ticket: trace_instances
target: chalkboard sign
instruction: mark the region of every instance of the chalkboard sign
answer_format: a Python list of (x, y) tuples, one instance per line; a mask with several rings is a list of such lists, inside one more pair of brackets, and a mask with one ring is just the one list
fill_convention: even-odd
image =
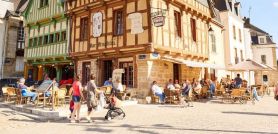
[(38, 87), (36, 89), (37, 92), (45, 92), (49, 90), (52, 86), (52, 83), (54, 83), (50, 80), (44, 80), (42, 84)]

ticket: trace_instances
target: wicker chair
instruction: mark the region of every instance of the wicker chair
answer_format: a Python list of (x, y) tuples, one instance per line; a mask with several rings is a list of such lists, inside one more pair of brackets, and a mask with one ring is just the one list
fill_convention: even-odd
[(17, 98), (16, 103), (17, 104), (21, 105), (22, 104), (27, 104), (28, 98), (29, 98), (31, 97), (23, 96), (22, 97), (21, 89), (16, 89)]
[(61, 103), (59, 102), (63, 102), (61, 104), (64, 105), (65, 107), (66, 101), (67, 89), (66, 88), (62, 88), (58, 90), (57, 93), (56, 98), (55, 96), (56, 101), (56, 105), (58, 105)]
[(7, 101), (12, 101), (12, 100), (16, 102), (17, 97), (16, 90), (14, 87), (8, 87), (7, 90)]

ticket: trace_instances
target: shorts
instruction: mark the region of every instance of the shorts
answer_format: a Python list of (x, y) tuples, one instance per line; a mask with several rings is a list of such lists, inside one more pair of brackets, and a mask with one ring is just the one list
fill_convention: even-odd
[(87, 100), (87, 103), (88, 111), (92, 111), (92, 109), (96, 109), (97, 107), (97, 101), (93, 100)]
[(74, 102), (80, 102), (80, 96), (72, 96), (73, 103)]

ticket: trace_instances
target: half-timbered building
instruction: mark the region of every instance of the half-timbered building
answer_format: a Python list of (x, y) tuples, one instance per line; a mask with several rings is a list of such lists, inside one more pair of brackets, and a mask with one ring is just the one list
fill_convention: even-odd
[(210, 64), (206, 63), (209, 57), (209, 40), (208, 36), (209, 24), (213, 15), (212, 4), (210, 0), (69, 0), (66, 4), (66, 11), (71, 20), (70, 30), (71, 35), (70, 37), (72, 49), (71, 54), (76, 66), (76, 73), (81, 75), (84, 85), (88, 79), (90, 73), (96, 74), (99, 86), (112, 75), (112, 70), (118, 68), (123, 68), (125, 71), (122, 78), (122, 83), (128, 87), (137, 91), (144, 96), (148, 94), (151, 82), (155, 80), (162, 86), (170, 79), (176, 79), (181, 81), (185, 79), (200, 78), (205, 76), (205, 71), (202, 71), (201, 67), (209, 67)]
[(25, 25), (27, 32), (25, 55), (26, 66), (25, 69), (25, 78), (28, 75), (32, 75), (35, 80), (42, 80), (44, 74), (48, 74), (51, 79), (56, 78), (59, 80), (72, 78), (73, 76), (73, 67), (70, 59), (68, 53), (69, 50), (67, 30), (68, 28), (68, 19), (64, 13), (64, 3), (60, 0), (30, 0), (27, 7), (23, 14), (25, 21)]

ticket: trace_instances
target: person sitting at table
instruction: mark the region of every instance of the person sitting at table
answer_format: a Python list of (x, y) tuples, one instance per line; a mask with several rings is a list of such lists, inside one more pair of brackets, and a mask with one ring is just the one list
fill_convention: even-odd
[[(58, 86), (58, 84), (56, 80), (56, 78), (53, 78), (52, 82), (51, 80), (45, 80), (42, 82), (48, 82), (49, 84), (53, 83), (54, 92), (55, 91), (59, 89)], [(45, 96), (47, 97), (51, 96), (52, 92), (52, 88), (51, 86), (49, 90), (45, 92)]]
[(178, 80), (175, 80), (175, 84), (174, 85), (175, 89), (179, 89), (177, 90), (181, 89), (181, 87)]
[(182, 92), (182, 96), (188, 96), (189, 94), (189, 92), (192, 88), (192, 86), (189, 80), (185, 80), (185, 83), (183, 85)]
[(199, 81), (197, 81), (192, 85), (193, 91), (193, 93), (196, 95), (200, 95), (202, 87)]
[(30, 86), (34, 85), (34, 81), (32, 77), (33, 76), (29, 74), (27, 79), (25, 83), (25, 85)]
[(156, 81), (153, 81), (151, 89), (154, 95), (159, 97), (160, 99), (160, 103), (165, 103), (165, 95), (161, 88), (158, 86)]
[(209, 84), (209, 87), (210, 97), (213, 98), (215, 91), (216, 87), (213, 81), (212, 80), (208, 80)]
[(110, 78), (104, 82), (104, 86), (112, 86), (112, 78)]
[(22, 77), (19, 81), (19, 89), (21, 89), (21, 93), (23, 97), (31, 97), (31, 102), (34, 103), (34, 101), (35, 101), (37, 97), (37, 93), (35, 93), (30, 91), (29, 92), (27, 88), (30, 88), (23, 83), (25, 83), (25, 79), (23, 78)]
[(171, 79), (169, 79), (169, 83), (168, 81), (166, 88), (169, 90), (175, 90), (175, 85), (174, 87), (173, 80)]

